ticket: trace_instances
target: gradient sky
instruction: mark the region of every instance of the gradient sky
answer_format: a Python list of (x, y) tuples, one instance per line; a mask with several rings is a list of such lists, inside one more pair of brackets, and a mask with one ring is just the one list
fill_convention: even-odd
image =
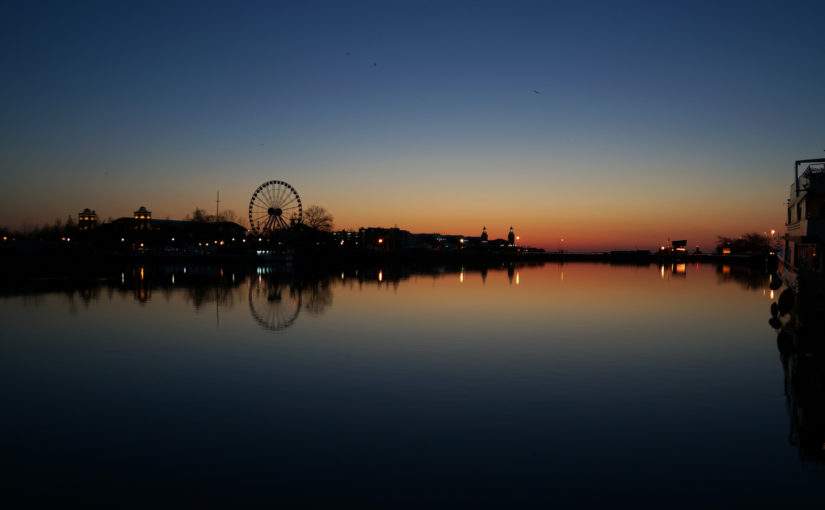
[(253, 190), (265, 180), (281, 179), (295, 186), (305, 203), (325, 206), (335, 217), (336, 228), (395, 225), (412, 231), (478, 235), (484, 225), (493, 237), (503, 237), (512, 224), (524, 244), (556, 249), (562, 236), (567, 250), (655, 248), (671, 237), (710, 248), (717, 236), (781, 229), (794, 160), (825, 156), (825, 46), (822, 36), (825, 2), (257, 2), (57, 2), (7, 1), (0, 9), (0, 224), (15, 228), (50, 222), (90, 207), (103, 218), (126, 216), (143, 204), (158, 218), (181, 218), (198, 206), (213, 212), (218, 189), (223, 207), (244, 216)]

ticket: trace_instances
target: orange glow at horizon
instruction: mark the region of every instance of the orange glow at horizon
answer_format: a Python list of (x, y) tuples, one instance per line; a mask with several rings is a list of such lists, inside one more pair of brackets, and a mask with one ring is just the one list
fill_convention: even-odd
[[(467, 161), (453, 167), (425, 160), (422, 165), (396, 166), (398, 181), (389, 187), (365, 185), (363, 180), (352, 180), (345, 171), (327, 174), (324, 178), (288, 173), (276, 176), (297, 187), (306, 206), (320, 204), (334, 216), (334, 230), (356, 230), (362, 227), (396, 227), (415, 233), (435, 233), (478, 237), (485, 225), (490, 239), (506, 239), (511, 224), (521, 245), (555, 251), (577, 252), (639, 249), (654, 251), (672, 239), (687, 239), (690, 244), (702, 246), (705, 253), (713, 250), (719, 236), (737, 236), (748, 231), (776, 233), (770, 226), (782, 219), (786, 180), (783, 175), (739, 195), (741, 184), (722, 177), (712, 185), (699, 178), (687, 179), (674, 193), (676, 182), (663, 178), (660, 184), (649, 178), (656, 169), (611, 165), (617, 175), (592, 176), (592, 170), (565, 161), (548, 163), (546, 174), (528, 173), (513, 194), (513, 177), (484, 168), (485, 161)], [(157, 218), (184, 219), (196, 207), (207, 208), (216, 188), (221, 188), (222, 210), (233, 210), (241, 224), (245, 223), (250, 191), (266, 177), (252, 176), (233, 187), (217, 180), (181, 195), (179, 187), (167, 190), (141, 190), (139, 197), (122, 198), (92, 187), (65, 204), (49, 203), (35, 214), (9, 204), (6, 219), (13, 225), (50, 223), (87, 206), (97, 209), (100, 218), (132, 216), (135, 207), (144, 203)], [(440, 176), (439, 186), (407, 176), (423, 174)], [(691, 175), (691, 168), (668, 168), (670, 174)], [(465, 178), (471, 167), (474, 172), (483, 169), (477, 182)], [(380, 171), (371, 167), (362, 171)]]
[(667, 200), (641, 205), (599, 204), (596, 209), (577, 204), (561, 207), (557, 204), (544, 207), (514, 204), (512, 208), (513, 214), (497, 220), (475, 203), (456, 203), (442, 209), (430, 208), (422, 210), (403, 209), (403, 202), (365, 211), (355, 209), (343, 210), (335, 216), (335, 228), (339, 230), (356, 230), (361, 227), (396, 227), (415, 233), (435, 233), (478, 237), (485, 225), (490, 239), (506, 239), (511, 224), (522, 245), (554, 251), (562, 249), (566, 251), (648, 250), (653, 251), (675, 239), (687, 239), (690, 244), (702, 246), (706, 252), (712, 251), (719, 236), (733, 236), (752, 231), (771, 231), (762, 226), (774, 222), (781, 209), (777, 208), (778, 212), (764, 206), (742, 204), (733, 206), (728, 199), (699, 210), (692, 206), (668, 205)]

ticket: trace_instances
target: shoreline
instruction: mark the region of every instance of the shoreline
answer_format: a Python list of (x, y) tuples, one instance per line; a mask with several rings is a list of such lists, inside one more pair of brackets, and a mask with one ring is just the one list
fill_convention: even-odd
[(677, 264), (690, 263), (760, 267), (768, 271), (772, 270), (775, 257), (759, 255), (748, 256), (703, 254), (671, 256), (640, 252), (571, 253), (505, 251), (497, 252), (447, 251), (409, 251), (387, 252), (335, 250), (297, 253), (286, 251), (274, 254), (259, 255), (253, 252), (231, 252), (207, 254), (111, 253), (92, 253), (76, 250), (59, 250), (47, 253), (24, 253), (5, 250), (0, 253), (0, 282), (17, 281), (34, 278), (95, 276), (119, 268), (134, 266), (156, 266), (184, 264), (198, 266), (228, 265), (233, 266), (280, 266), (296, 272), (323, 272), (361, 266), (405, 266), (413, 268), (426, 268), (434, 266), (487, 267), (509, 264), (569, 263), (579, 262), (624, 265)]

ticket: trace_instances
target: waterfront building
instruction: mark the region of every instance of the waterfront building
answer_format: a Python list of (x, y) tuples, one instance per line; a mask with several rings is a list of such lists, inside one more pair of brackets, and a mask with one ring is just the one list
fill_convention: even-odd
[(134, 212), (135, 228), (141, 230), (147, 230), (151, 228), (151, 212), (147, 210), (144, 206), (140, 206), (139, 209)]
[(82, 212), (78, 213), (78, 228), (81, 230), (89, 230), (97, 226), (98, 219), (95, 211), (88, 208), (85, 208)]
[(334, 241), (337, 246), (354, 247), (359, 247), (360, 233), (354, 231), (340, 230), (342, 231), (333, 232), (332, 236), (333, 236)]
[(410, 232), (395, 227), (391, 228), (374, 227), (362, 228), (359, 231), (358, 235), (360, 244), (363, 248), (372, 250), (385, 252), (411, 248), (415, 246), (414, 238)]

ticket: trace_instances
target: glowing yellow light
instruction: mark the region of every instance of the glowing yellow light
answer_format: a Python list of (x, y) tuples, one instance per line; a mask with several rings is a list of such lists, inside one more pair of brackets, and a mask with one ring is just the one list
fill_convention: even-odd
[(661, 278), (664, 279), (665, 275), (665, 268), (663, 264), (661, 267), (660, 265), (660, 270)]
[(770, 290), (770, 299), (773, 300), (774, 298), (774, 290)]
[(4, 236), (3, 239), (5, 241), (8, 239), (7, 236)]
[(520, 276), (518, 272), (516, 274), (516, 279), (515, 279), (517, 286), (520, 282)]
[(776, 231), (773, 229), (771, 229), (771, 236), (774, 236)]
[(143, 280), (144, 280), (144, 269), (142, 266), (140, 269), (140, 279)]
[(379, 238), (378, 241), (379, 244), (382, 244), (384, 240), (382, 239), (384, 238)]
[(380, 269), (378, 275), (378, 281), (381, 282), (383, 281), (383, 273)]
[(730, 248), (723, 248), (722, 252), (724, 256), (725, 255), (730, 255), (731, 253), (731, 252)]
[(731, 270), (730, 266), (725, 265), (722, 269), (723, 274), (730, 274)]
[(463, 283), (464, 281), (464, 272), (462, 271), (461, 270), (459, 279), (460, 283)]
[(676, 265), (676, 273), (683, 274), (687, 273), (686, 272), (686, 265), (685, 263), (681, 263)]
[(140, 247), (143, 248), (144, 247), (144, 243), (140, 243)]

